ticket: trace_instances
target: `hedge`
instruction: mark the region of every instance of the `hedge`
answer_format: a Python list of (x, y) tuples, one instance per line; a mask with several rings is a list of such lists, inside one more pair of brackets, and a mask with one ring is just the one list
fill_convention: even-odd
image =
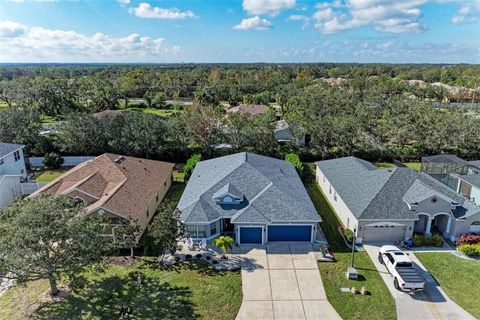
[(442, 247), (444, 242), (442, 237), (441, 236), (437, 234), (429, 237), (424, 235), (417, 234), (413, 234), (412, 240), (413, 246), (417, 247), (422, 246), (429, 246)]
[(458, 245), (458, 250), (459, 250), (468, 256), (480, 256), (480, 244), (463, 244), (459, 246)]

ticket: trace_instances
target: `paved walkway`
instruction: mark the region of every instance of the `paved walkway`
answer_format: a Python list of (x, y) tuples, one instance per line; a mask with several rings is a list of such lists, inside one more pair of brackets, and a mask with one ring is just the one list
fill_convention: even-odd
[(241, 250), (243, 258), (242, 267), (242, 280), (243, 302), (236, 319), (262, 320), (285, 319), (293, 320), (308, 319), (341, 319), (327, 300), (313, 250), (310, 244), (297, 244), (293, 245), (283, 244), (277, 244), (264, 247), (250, 247), (242, 246)]
[(366, 250), (386, 284), (388, 288), (395, 300), (398, 320), (416, 319), (427, 320), (433, 319), (446, 320), (467, 320), (475, 318), (468, 313), (449, 298), (438, 284), (427, 271), (413, 253), (408, 254), (416, 266), (415, 267), (419, 273), (425, 280), (425, 290), (414, 294), (399, 291), (394, 288), (393, 282), (393, 278), (388, 272), (384, 265), (380, 264), (378, 260), (378, 255), (380, 246), (372, 245), (364, 245)]

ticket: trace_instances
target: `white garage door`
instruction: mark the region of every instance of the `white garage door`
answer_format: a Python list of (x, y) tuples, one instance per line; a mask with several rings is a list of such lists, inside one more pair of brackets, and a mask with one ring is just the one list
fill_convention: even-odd
[(399, 240), (404, 240), (406, 226), (366, 226), (364, 230), (362, 242), (393, 242)]

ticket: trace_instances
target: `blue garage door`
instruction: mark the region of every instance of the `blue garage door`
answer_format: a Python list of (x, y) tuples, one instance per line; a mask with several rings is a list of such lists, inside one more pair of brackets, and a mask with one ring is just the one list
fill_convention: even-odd
[(262, 244), (262, 228), (260, 227), (241, 227), (240, 230), (240, 243), (243, 244)]
[(268, 242), (295, 242), (293, 241), (310, 242), (311, 240), (311, 226), (268, 226)]

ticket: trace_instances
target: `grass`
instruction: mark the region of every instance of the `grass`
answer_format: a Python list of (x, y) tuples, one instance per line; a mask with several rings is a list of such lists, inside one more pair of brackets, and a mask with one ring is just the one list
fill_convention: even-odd
[[(24, 319), (28, 318), (39, 319), (119, 319), (119, 313), (123, 305), (133, 308), (133, 319), (234, 319), (242, 302), (241, 275), (239, 271), (231, 272), (224, 272), (216, 271), (204, 263), (198, 262), (183, 263), (169, 269), (158, 269), (155, 264), (144, 262), (128, 267), (111, 265), (101, 273), (86, 272), (82, 274), (82, 285), (62, 300), (56, 303), (46, 302), (44, 298), (49, 287), (47, 281), (43, 280), (31, 282), (26, 286), (17, 286), (10, 289), (0, 298), (0, 319)], [(142, 283), (138, 284), (139, 275)]]
[(417, 171), (420, 171), (421, 167), (421, 163), (419, 162), (406, 162), (408, 163), (404, 163), (407, 167)]
[(37, 175), (39, 176), (34, 177), (34, 180), (40, 183), (47, 183), (52, 181), (58, 177), (64, 174), (69, 169), (65, 168), (60, 168), (62, 169), (47, 170), (42, 172)]
[(436, 279), (449, 297), (459, 305), (475, 317), (480, 319), (480, 287), (478, 284), (480, 280), (480, 260), (468, 260), (457, 257), (449, 253), (414, 253), (427, 269)]
[(147, 108), (131, 107), (130, 107), (123, 109), (126, 110), (145, 113), (157, 115), (163, 117), (167, 117), (177, 113), (183, 112), (180, 110), (160, 109), (152, 108)]
[[(306, 184), (307, 189), (314, 204), (322, 219), (321, 226), (330, 246), (334, 252), (337, 262), (333, 263), (319, 263), (319, 268), (325, 288), (328, 299), (332, 305), (343, 319), (381, 319), (383, 320), (396, 318), (396, 309), (394, 300), (371, 260), (366, 252), (359, 252), (355, 253), (355, 268), (360, 272), (360, 280), (355, 281), (346, 279), (345, 274), (346, 269), (350, 266), (351, 258), (350, 250), (345, 244), (338, 231), (340, 222), (335, 212), (328, 202), (317, 184), (312, 182)], [(339, 288), (345, 287), (349, 288), (353, 286), (358, 289), (364, 287), (371, 292), (370, 296), (353, 295), (350, 293), (342, 293)]]
[(45, 115), (43, 115), (41, 116), (42, 124), (47, 125), (53, 124), (57, 122), (57, 121), (54, 117)]
[(375, 163), (374, 163), (376, 167), (383, 169), (392, 169), (397, 167), (392, 163), (386, 162), (377, 162)]

